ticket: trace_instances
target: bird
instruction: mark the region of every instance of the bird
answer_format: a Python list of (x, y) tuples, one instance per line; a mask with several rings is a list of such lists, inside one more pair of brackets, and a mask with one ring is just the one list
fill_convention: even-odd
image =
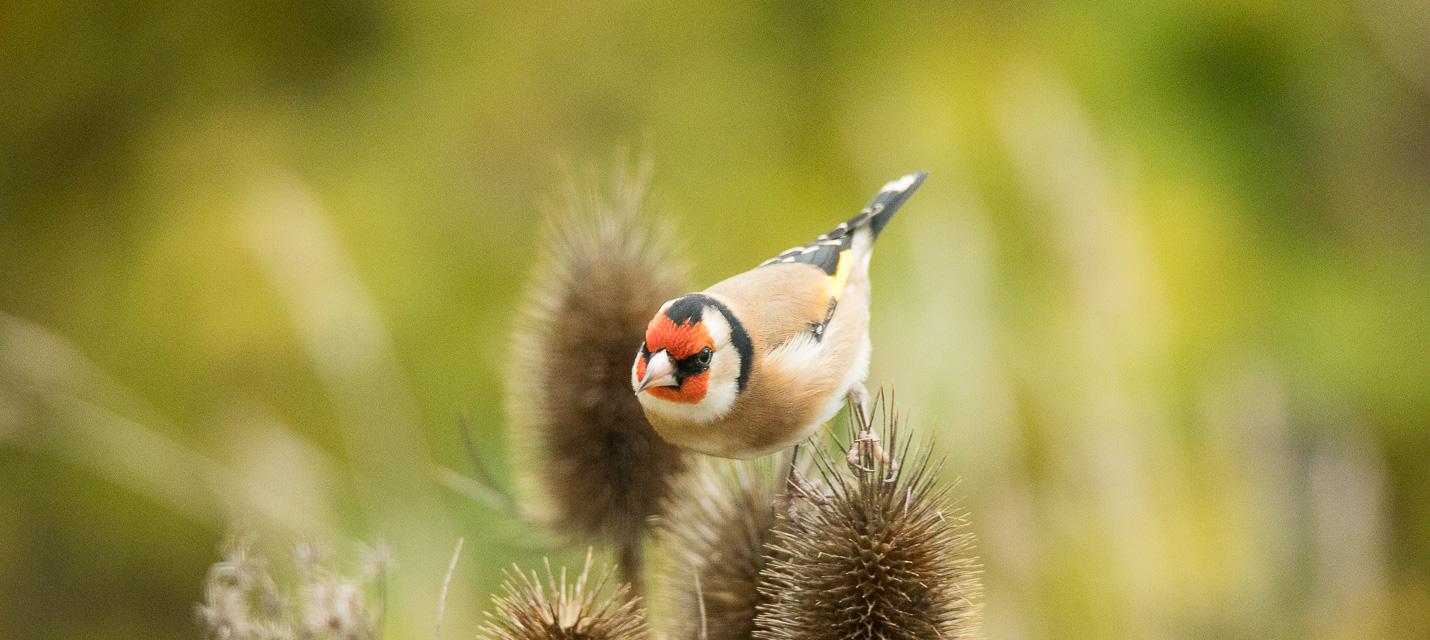
[(755, 267), (703, 289), (664, 302), (650, 320), (631, 369), (631, 384), (648, 421), (662, 439), (683, 449), (724, 458), (749, 459), (795, 447), (833, 417), (848, 402), (858, 414), (860, 429), (847, 455), (851, 466), (857, 466), (858, 450), (888, 461), (869, 425), (870, 395), (864, 385), (871, 357), (869, 264), (875, 241), (895, 213), (922, 184), (928, 173), (920, 170), (887, 183), (858, 214), (807, 244), (789, 249)]

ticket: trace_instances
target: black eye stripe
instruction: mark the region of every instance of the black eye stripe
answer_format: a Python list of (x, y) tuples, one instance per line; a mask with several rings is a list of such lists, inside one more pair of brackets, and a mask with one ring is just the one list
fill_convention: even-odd
[(701, 362), (700, 359), (701, 352), (674, 361), (676, 366), (677, 374), (678, 379), (702, 373), (709, 369), (709, 361)]

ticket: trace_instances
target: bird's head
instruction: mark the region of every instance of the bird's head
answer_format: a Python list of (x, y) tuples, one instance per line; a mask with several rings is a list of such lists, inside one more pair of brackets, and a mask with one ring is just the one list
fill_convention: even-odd
[(728, 413), (738, 394), (745, 386), (752, 360), (751, 342), (743, 326), (723, 303), (703, 294), (689, 294), (665, 303), (650, 322), (632, 369), (632, 385), (643, 407), (666, 417), (700, 423), (716, 420)]

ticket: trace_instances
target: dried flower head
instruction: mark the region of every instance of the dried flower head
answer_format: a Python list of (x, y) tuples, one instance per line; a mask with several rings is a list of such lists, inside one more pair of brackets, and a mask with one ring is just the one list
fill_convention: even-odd
[(722, 640), (751, 638), (757, 606), (767, 600), (758, 590), (761, 571), (767, 563), (775, 518), (776, 489), (769, 464), (703, 459), (679, 482), (662, 519), (659, 541), (666, 558), (661, 564), (660, 591), (669, 622), (666, 632), (670, 638)]
[(300, 631), (300, 638), (343, 640), (369, 640), (376, 637), (376, 627), (373, 622), (374, 618), (369, 614), (363, 582), (339, 574), (327, 567), (321, 554), (315, 554), (320, 563), (300, 569), (301, 583), (298, 590), (298, 608), (295, 625)]
[(365, 591), (368, 583), (377, 574), (354, 580), (331, 569), (324, 554), (312, 545), (301, 545), (294, 554), (300, 580), (296, 589), (287, 593), (280, 591), (267, 569), (267, 561), (253, 553), (251, 537), (233, 537), (225, 544), (224, 559), (210, 567), (204, 586), (204, 602), (195, 607), (196, 618), (205, 638), (213, 640), (371, 640), (378, 637), (376, 619), (368, 605)]
[(867, 458), (868, 471), (853, 471), (821, 451), (815, 460), (828, 490), (823, 498), (807, 501), (775, 527), (774, 556), (763, 571), (761, 590), (770, 603), (759, 607), (755, 637), (776, 640), (963, 638), (976, 636), (979, 608), (975, 601), (981, 589), (977, 565), (972, 553), (973, 537), (966, 529), (966, 520), (950, 504), (946, 489), (937, 485), (938, 464), (931, 463), (929, 448), (910, 459), (908, 448), (897, 441), (897, 416), (880, 410), (884, 444), (895, 456), (887, 463)]
[(615, 544), (628, 582), (639, 575), (639, 544), (649, 517), (657, 513), (674, 477), (683, 469), (680, 451), (660, 438), (647, 421), (630, 385), (630, 370), (651, 314), (665, 301), (686, 289), (686, 270), (667, 238), (641, 222), (637, 212), (644, 201), (648, 170), (615, 182), (609, 196), (593, 186), (568, 188), (563, 204), (550, 216), (546, 239), (547, 254), (530, 287), (514, 345), (507, 397), (511, 434), (521, 456), (523, 503), (529, 515), (577, 541)]
[(215, 640), (275, 640), (294, 637), (286, 618), (286, 607), (274, 581), (267, 571), (266, 560), (251, 553), (251, 539), (244, 537), (232, 537), (224, 544), (223, 559), (209, 568), (204, 585), (204, 603), (195, 606), (195, 616), (206, 637)]
[(477, 635), (481, 640), (634, 640), (647, 638), (647, 625), (638, 599), (631, 597), (627, 584), (610, 589), (610, 571), (604, 570), (591, 580), (592, 559), (589, 550), (584, 566), (573, 582), (568, 581), (565, 568), (555, 575), (547, 561), (545, 585), (534, 571), (528, 574), (515, 567), (507, 572), (503, 595), (494, 597), (495, 611), (487, 613), (487, 620)]

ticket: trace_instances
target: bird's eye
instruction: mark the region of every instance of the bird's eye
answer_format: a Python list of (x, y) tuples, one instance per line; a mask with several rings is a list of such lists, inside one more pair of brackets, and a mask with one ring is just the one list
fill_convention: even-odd
[(702, 366), (706, 366), (710, 363), (713, 353), (711, 347), (707, 346), (700, 351), (696, 357), (696, 362)]

